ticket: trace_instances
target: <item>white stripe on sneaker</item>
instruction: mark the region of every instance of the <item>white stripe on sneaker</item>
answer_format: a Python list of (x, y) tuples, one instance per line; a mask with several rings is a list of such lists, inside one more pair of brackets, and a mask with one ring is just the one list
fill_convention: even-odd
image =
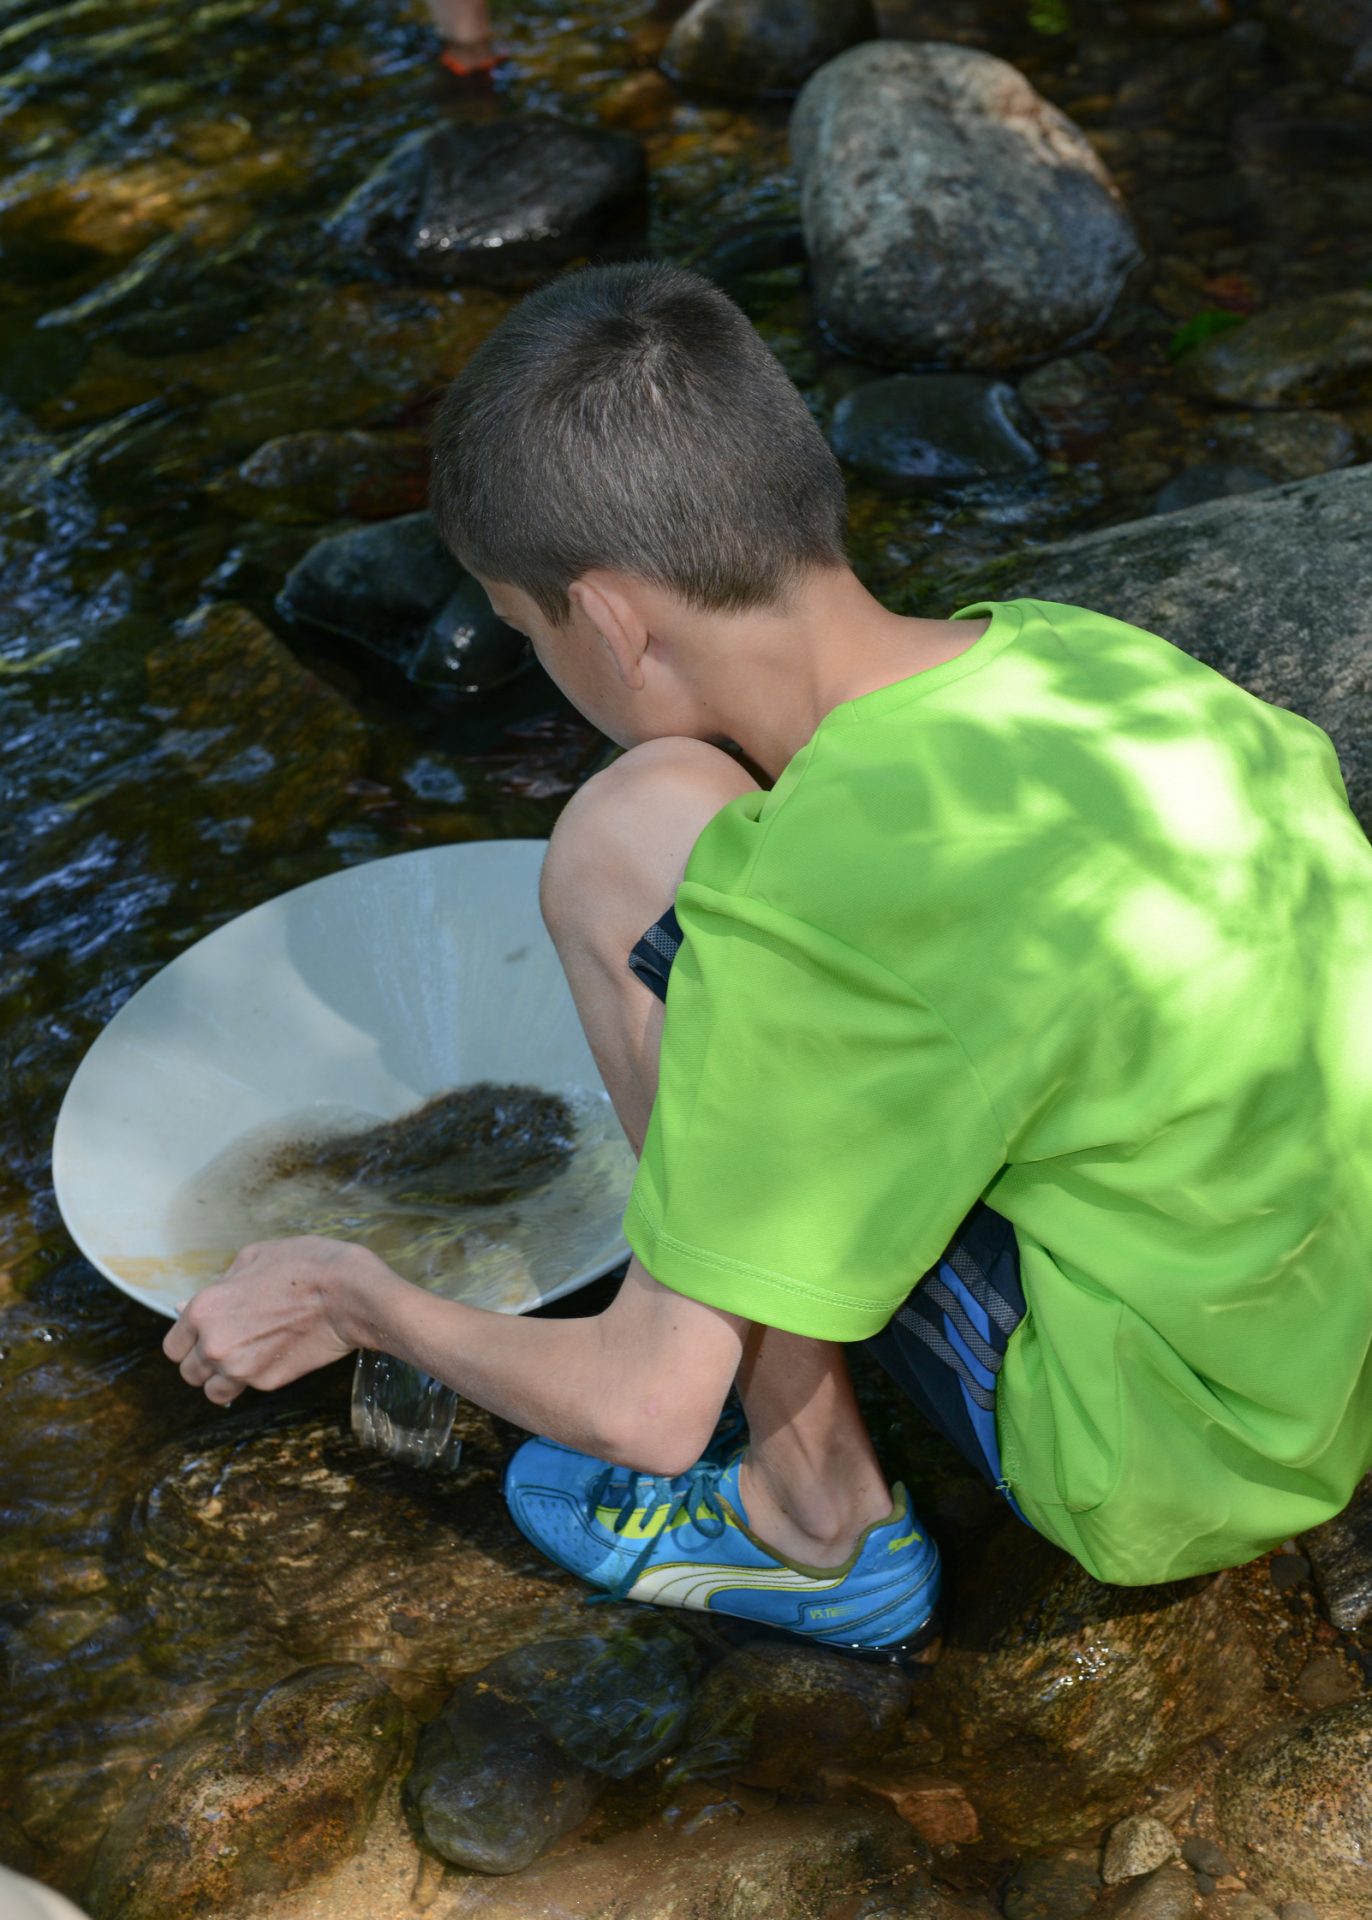
[(714, 1565), (682, 1562), (667, 1562), (647, 1568), (626, 1596), (630, 1601), (652, 1601), (659, 1604), (706, 1610), (713, 1596), (730, 1589), (821, 1594), (842, 1585), (847, 1573), (826, 1580), (787, 1568), (743, 1570), (718, 1563)]

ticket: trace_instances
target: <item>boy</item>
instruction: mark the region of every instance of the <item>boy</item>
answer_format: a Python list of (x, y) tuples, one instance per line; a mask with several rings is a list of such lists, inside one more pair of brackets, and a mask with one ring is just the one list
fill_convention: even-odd
[[(860, 1340), (1025, 1518), (1105, 1580), (1140, 1585), (1240, 1562), (1340, 1510), (1372, 1457), (1372, 851), (1350, 813), (1329, 739), (1309, 722), (1257, 700), (1153, 634), (1081, 609), (1027, 600), (964, 606), (947, 619), (899, 618), (871, 599), (844, 562), (841, 476), (803, 402), (739, 311), (706, 281), (668, 266), (634, 265), (571, 274), (538, 291), (502, 324), (450, 390), (438, 428), (432, 504), (442, 533), (575, 704), (628, 752), (571, 800), (549, 844), (542, 903), (597, 1062), (640, 1163), (625, 1225), (636, 1258), (613, 1305), (587, 1320), (505, 1319), (416, 1291), (359, 1248), (309, 1239), (250, 1248), (184, 1312), (165, 1350), (214, 1401), (279, 1384), (362, 1343), (395, 1352), (537, 1434), (511, 1462), (506, 1491), (518, 1525), (555, 1560), (617, 1594), (759, 1619), (831, 1644), (885, 1651), (917, 1641), (937, 1599), (938, 1561), (900, 1487), (888, 1488), (854, 1404), (843, 1349)], [(735, 1379), (748, 1422), (746, 1449), (706, 1448)]]

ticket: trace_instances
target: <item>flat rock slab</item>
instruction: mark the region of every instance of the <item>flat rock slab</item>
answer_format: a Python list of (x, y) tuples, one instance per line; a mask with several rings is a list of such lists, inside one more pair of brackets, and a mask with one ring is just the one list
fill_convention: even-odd
[(643, 147), (629, 134), (580, 126), (552, 115), (527, 113), (480, 125), (452, 124), (424, 130), (405, 139), (338, 211), (329, 224), (330, 235), (344, 252), (371, 256), (401, 276), (448, 283), (467, 281), (500, 287), (526, 285), (590, 248), (608, 227), (641, 200), (647, 180)]
[[(1164, 636), (1265, 700), (1302, 714), (1327, 732), (1338, 749), (1351, 804), (1365, 826), (1372, 827), (1372, 465), (1363, 465), (1014, 553), (976, 572), (946, 578), (938, 587), (939, 612), (982, 599), (1028, 597), (1091, 608)], [(927, 590), (920, 601), (931, 612)]]
[(834, 58), (807, 82), (792, 113), (790, 132), (820, 318), (839, 345), (876, 365), (984, 369), (1018, 366), (1078, 343), (1102, 324), (1128, 276), (1144, 259), (1122, 196), (1082, 132), (1008, 63), (980, 50), (939, 41), (912, 42), (869, 41)]

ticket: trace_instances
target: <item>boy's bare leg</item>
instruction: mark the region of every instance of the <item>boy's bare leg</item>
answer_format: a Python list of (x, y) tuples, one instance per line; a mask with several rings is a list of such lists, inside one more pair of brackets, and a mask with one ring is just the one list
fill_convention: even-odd
[[(673, 900), (694, 841), (717, 809), (756, 785), (729, 755), (700, 741), (663, 739), (636, 748), (581, 788), (559, 819), (543, 870), (542, 905), (594, 1057), (634, 1152), (640, 1152), (656, 1090), (664, 1006), (626, 964), (630, 949)], [(804, 1564), (833, 1567), (846, 1558), (863, 1529), (890, 1514), (891, 1496), (854, 1399), (842, 1345), (755, 1326), (737, 1380), (749, 1424), (750, 1444), (739, 1482), (753, 1529), (777, 1551)]]

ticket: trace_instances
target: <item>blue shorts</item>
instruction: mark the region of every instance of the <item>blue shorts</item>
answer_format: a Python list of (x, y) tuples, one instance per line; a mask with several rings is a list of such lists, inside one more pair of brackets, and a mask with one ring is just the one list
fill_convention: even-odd
[[(996, 1429), (995, 1399), (999, 1373), (1009, 1339), (1026, 1313), (1017, 1243), (1011, 1223), (980, 1200), (974, 1204), (937, 1264), (921, 1277), (882, 1332), (861, 1343), (931, 1423), (1008, 1502), (1022, 1520), (1024, 1516), (1004, 1480)], [(684, 936), (671, 908), (638, 941), (627, 959), (631, 971), (665, 1004), (671, 966)]]

